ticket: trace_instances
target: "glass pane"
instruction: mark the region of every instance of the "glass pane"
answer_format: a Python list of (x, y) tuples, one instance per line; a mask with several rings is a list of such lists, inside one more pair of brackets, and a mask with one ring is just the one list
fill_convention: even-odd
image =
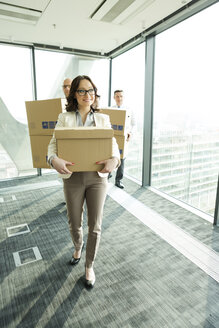
[(64, 94), (62, 88), (63, 80), (68, 77), (72, 79), (79, 75), (88, 75), (93, 81), (97, 87), (98, 92), (101, 96), (101, 101), (106, 102), (108, 101), (109, 60), (105, 59), (96, 59), (87, 57), (48, 51), (37, 50), (35, 51), (36, 65), (37, 89), (37, 99), (39, 100), (57, 98), (64, 98)]
[(28, 132), (26, 111), (25, 104), (25, 100), (33, 100), (31, 68), (31, 54), (30, 49), (26, 48), (4, 45), (0, 45), (0, 129), (0, 179), (10, 178), (32, 174), (36, 174), (36, 169), (33, 169), (32, 164), (32, 159), (30, 147), (29, 132)]
[[(105, 59), (96, 59), (87, 57), (48, 51), (36, 50), (35, 54), (36, 62), (37, 91), (37, 99), (39, 100), (57, 98), (65, 98), (62, 88), (64, 79), (69, 78), (73, 79), (79, 75), (88, 75), (94, 82), (98, 90), (98, 94), (101, 96), (100, 103), (104, 103), (108, 101), (109, 60)], [(43, 169), (42, 173), (50, 173), (51, 169)]]
[(116, 104), (113, 98), (113, 92), (116, 90), (124, 90), (124, 102), (123, 106), (129, 108), (134, 114), (136, 121), (136, 126), (134, 130), (132, 139), (130, 141), (128, 154), (125, 161), (125, 174), (139, 181), (142, 181), (142, 164), (143, 142), (143, 123), (144, 101), (144, 94), (145, 50), (145, 44), (143, 43), (128, 51), (112, 60), (112, 98), (111, 102), (112, 106)]
[(219, 98), (218, 94), (219, 76), (219, 45), (218, 41), (219, 21), (219, 4), (216, 4), (155, 37), (156, 38), (155, 75), (154, 98), (153, 152), (152, 157), (152, 186), (157, 188), (213, 216), (214, 211), (218, 173), (219, 161)]

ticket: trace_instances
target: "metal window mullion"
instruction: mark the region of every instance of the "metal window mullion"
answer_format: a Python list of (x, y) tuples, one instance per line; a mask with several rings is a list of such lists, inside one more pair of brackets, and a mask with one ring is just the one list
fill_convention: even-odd
[(151, 169), (152, 147), (152, 140), (153, 118), (153, 96), (154, 74), (154, 64), (155, 42), (155, 36), (151, 36), (146, 38), (145, 57), (145, 81), (144, 104), (144, 115), (143, 138), (143, 156), (142, 179), (142, 187), (151, 186)]
[(111, 97), (112, 81), (112, 58), (110, 58), (109, 61), (109, 84), (108, 99), (108, 106), (111, 106)]
[(214, 220), (213, 224), (217, 226), (219, 226), (219, 177), (218, 175), (217, 191), (216, 196), (215, 209), (214, 216)]
[[(32, 56), (31, 55), (32, 63), (32, 68), (33, 84), (33, 88), (34, 100), (37, 100), (37, 94), (36, 73), (35, 56), (35, 50), (33, 46), (32, 48), (32, 54), (31, 52)], [(42, 170), (41, 168), (37, 168), (37, 175), (40, 176), (42, 175)]]
[(37, 94), (36, 79), (36, 72), (35, 57), (35, 50), (33, 46), (32, 49), (32, 53), (31, 51), (32, 57), (31, 56), (32, 60), (32, 68), (33, 84), (33, 88), (34, 100), (37, 100)]

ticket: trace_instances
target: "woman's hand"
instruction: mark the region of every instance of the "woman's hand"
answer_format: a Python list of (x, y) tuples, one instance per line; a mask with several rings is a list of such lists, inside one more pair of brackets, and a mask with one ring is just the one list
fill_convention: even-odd
[(103, 173), (107, 173), (111, 172), (117, 167), (119, 163), (119, 159), (116, 157), (112, 157), (112, 158), (105, 160), (96, 162), (96, 164), (104, 164), (104, 168), (100, 171), (98, 172)]
[(58, 173), (63, 174), (72, 174), (72, 172), (68, 170), (68, 167), (67, 169), (66, 165), (70, 165), (72, 166), (75, 164), (70, 162), (69, 162), (57, 157), (56, 157), (52, 159), (51, 163), (53, 167)]

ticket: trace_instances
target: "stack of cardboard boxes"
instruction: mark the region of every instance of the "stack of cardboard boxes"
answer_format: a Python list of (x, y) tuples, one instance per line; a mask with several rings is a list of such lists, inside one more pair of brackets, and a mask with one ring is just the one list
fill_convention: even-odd
[[(113, 131), (111, 128), (105, 129), (93, 128), (60, 128), (55, 128), (55, 135), (57, 146), (58, 156), (70, 162), (74, 162), (74, 166), (68, 166), (70, 171), (100, 171), (104, 165), (98, 165), (96, 162), (112, 157), (112, 145)], [(57, 120), (59, 114), (65, 110), (65, 99), (58, 98), (56, 99), (33, 101), (26, 101), (26, 107), (31, 145), (33, 165), (34, 168), (51, 168), (47, 163), (47, 157), (48, 145), (52, 137)]]
[(33, 166), (35, 168), (50, 168), (47, 163), (47, 153), (48, 145), (52, 137), (53, 131), (55, 127), (57, 120), (59, 114), (64, 111), (65, 105), (65, 99), (58, 98), (56, 99), (43, 100), (35, 101), (27, 101), (25, 102), (28, 121), (29, 132), (31, 145)]
[(120, 158), (123, 159), (125, 156), (125, 147), (126, 135), (126, 131), (127, 119), (128, 119), (127, 115), (127, 111), (122, 109), (116, 109), (105, 108), (101, 109), (102, 114), (103, 113), (109, 115), (111, 124), (114, 132), (114, 136), (116, 139), (117, 143), (119, 147), (120, 154)]

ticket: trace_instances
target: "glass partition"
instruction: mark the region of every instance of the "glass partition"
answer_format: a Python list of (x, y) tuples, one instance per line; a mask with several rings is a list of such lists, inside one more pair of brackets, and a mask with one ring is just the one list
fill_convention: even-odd
[(142, 176), (142, 164), (143, 142), (143, 124), (144, 102), (144, 84), (145, 62), (145, 44), (143, 43), (117, 57), (112, 60), (112, 98), (111, 102), (112, 106), (116, 104), (113, 98), (114, 91), (119, 89), (124, 91), (124, 102), (123, 106), (132, 111), (136, 121), (136, 125), (134, 130), (132, 139), (130, 141), (128, 153), (125, 160), (125, 174), (141, 182)]
[(213, 215), (214, 211), (219, 163), (219, 99), (218, 95), (219, 75), (219, 45), (218, 41), (219, 21), (219, 4), (216, 4), (166, 31), (156, 37), (155, 62), (154, 107), (153, 137), (152, 160), (152, 186), (209, 214)]
[(33, 169), (32, 164), (32, 160), (27, 122), (25, 103), (26, 100), (33, 100), (31, 65), (31, 50), (27, 48), (8, 45), (0, 45), (0, 129), (0, 179), (11, 178), (32, 174), (36, 174), (36, 169)]

